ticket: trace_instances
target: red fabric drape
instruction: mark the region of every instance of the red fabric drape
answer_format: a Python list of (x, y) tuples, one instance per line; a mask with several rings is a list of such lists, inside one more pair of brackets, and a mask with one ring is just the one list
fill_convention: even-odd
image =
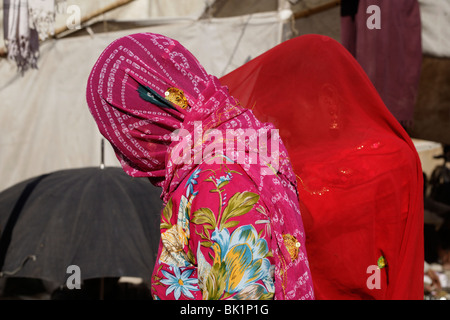
[[(336, 41), (324, 36), (306, 35), (282, 43), (220, 79), (243, 105), (251, 109), (260, 120), (272, 122), (280, 131), (280, 135), (286, 145), (297, 177), (306, 236), (306, 246), (317, 299), (423, 299), (423, 177), (419, 158), (411, 139), (386, 107), (364, 71), (348, 51)], [(371, 269), (383, 255), (387, 266), (375, 270)]]

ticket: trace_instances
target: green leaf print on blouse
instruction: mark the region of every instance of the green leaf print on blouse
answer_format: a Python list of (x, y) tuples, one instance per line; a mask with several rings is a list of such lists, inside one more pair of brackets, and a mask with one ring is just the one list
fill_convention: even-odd
[[(260, 236), (253, 225), (249, 224), (239, 226), (241, 222), (237, 218), (246, 214), (256, 206), (260, 196), (253, 192), (246, 191), (234, 193), (228, 201), (224, 187), (233, 182), (233, 174), (242, 174), (231, 170), (224, 175), (217, 178), (214, 173), (203, 181), (212, 183), (213, 187), (210, 192), (218, 196), (218, 207), (214, 214), (214, 208), (200, 208), (193, 213), (191, 222), (203, 227), (203, 232), (196, 232), (203, 240), (197, 250), (197, 255), (199, 286), (202, 290), (203, 299), (271, 299), (274, 293), (273, 276), (273, 269), (267, 257), (271, 256), (267, 241)], [(208, 263), (200, 247), (210, 248), (213, 252), (208, 254), (213, 260), (212, 264)], [(261, 208), (254, 208), (260, 213)], [(234, 227), (238, 228), (231, 232)]]
[(193, 185), (198, 183), (196, 180), (201, 170), (200, 169), (196, 169), (189, 178), (185, 186), (186, 188), (186, 196), (181, 196), (180, 203), (178, 207), (177, 221), (176, 224), (172, 224), (173, 204), (172, 199), (169, 200), (162, 213), (161, 231), (166, 228), (167, 230), (161, 233), (161, 239), (163, 244), (163, 248), (159, 260), (163, 263), (179, 267), (184, 266), (190, 266), (195, 264), (195, 257), (190, 248), (189, 247), (187, 253), (184, 249), (188, 244), (190, 233), (189, 223), (191, 214), (190, 213), (192, 202), (197, 193), (193, 191)]
[[(179, 267), (197, 266), (198, 285), (202, 293), (203, 299), (272, 299), (274, 294), (273, 275), (274, 267), (267, 258), (272, 256), (267, 241), (261, 236), (270, 234), (270, 229), (263, 228), (258, 233), (254, 225), (248, 223), (242, 226), (240, 217), (255, 209), (263, 219), (255, 221), (255, 225), (265, 224), (270, 228), (270, 222), (263, 206), (258, 203), (260, 196), (256, 193), (248, 191), (236, 192), (229, 197), (230, 190), (228, 185), (239, 182), (233, 181), (233, 177), (241, 172), (230, 170), (220, 170), (220, 177), (215, 170), (203, 170), (197, 169), (189, 177), (185, 185), (185, 193), (181, 198), (176, 208), (171, 199), (164, 208), (162, 216), (161, 229), (168, 229), (161, 233), (163, 248), (160, 258), (160, 262)], [(211, 185), (209, 191), (213, 200), (211, 206), (199, 208), (191, 213), (192, 203), (198, 192), (194, 187), (201, 181), (197, 181), (201, 172), (207, 176), (200, 182)], [(192, 230), (202, 239), (195, 255), (192, 251), (189, 242), (191, 233), (190, 222), (200, 227)], [(190, 296), (183, 286), (179, 286), (171, 282), (169, 287), (178, 295)], [(171, 279), (159, 282), (168, 285)], [(173, 215), (177, 214), (175, 223)]]
[(203, 240), (201, 244), (205, 247), (210, 247), (212, 244), (209, 230), (219, 229), (220, 232), (225, 228), (232, 228), (239, 225), (240, 221), (231, 219), (241, 216), (249, 212), (259, 200), (259, 195), (249, 191), (235, 193), (225, 206), (226, 201), (223, 188), (232, 181), (233, 173), (241, 174), (240, 172), (229, 170), (226, 175), (216, 178), (214, 174), (203, 181), (207, 182), (211, 182), (215, 187), (209, 191), (212, 193), (217, 193), (219, 198), (218, 201), (218, 212), (217, 219), (211, 208), (200, 208), (193, 213), (191, 222), (195, 224), (203, 226), (203, 233), (198, 233)]

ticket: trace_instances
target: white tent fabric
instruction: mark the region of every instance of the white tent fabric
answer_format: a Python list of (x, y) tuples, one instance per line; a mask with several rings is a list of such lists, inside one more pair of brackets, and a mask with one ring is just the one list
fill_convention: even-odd
[[(284, 0), (263, 0), (278, 4), (278, 10), (255, 14), (221, 18), (199, 19), (208, 8), (214, 4), (214, 0), (106, 0), (97, 1), (85, 0), (67, 0), (63, 12), (56, 16), (55, 31), (66, 28), (76, 12), (68, 8), (76, 6), (83, 17), (96, 16), (87, 23), (104, 20), (113, 21), (131, 21), (144, 27), (116, 32), (101, 33), (90, 36), (67, 37), (45, 41), (40, 48), (41, 56), (38, 62), (38, 70), (31, 70), (21, 77), (13, 63), (2, 58), (0, 64), (0, 191), (27, 178), (61, 169), (100, 165), (100, 147), (101, 137), (87, 108), (85, 97), (85, 85), (90, 70), (100, 53), (112, 40), (130, 33), (150, 31), (167, 35), (178, 40), (194, 53), (209, 72), (220, 77), (288, 38), (284, 33), (289, 27), (290, 3), (299, 2)], [(450, 1), (446, 0), (419, 0), (421, 6), (423, 47), (424, 53), (444, 57), (450, 57), (449, 24)], [(120, 166), (110, 146), (105, 143), (105, 166)], [(319, 16), (323, 19), (335, 19), (329, 28), (335, 28), (339, 23), (339, 13), (338, 8)], [(300, 34), (314, 32), (314, 24), (306, 18), (303, 24), (298, 24)], [(327, 2), (324, 0), (304, 0), (296, 6), (305, 9)], [(127, 4), (98, 15), (106, 8), (114, 6), (118, 2)], [(5, 47), (1, 39), (0, 47)]]
[(419, 0), (420, 5), (422, 28), (422, 41), (423, 53), (433, 56), (450, 58), (450, 0)]
[[(85, 87), (89, 72), (101, 52), (110, 42), (119, 37), (136, 32), (152, 32), (165, 34), (178, 40), (195, 54), (209, 72), (219, 77), (281, 42), (282, 26), (285, 22), (278, 11), (228, 18), (199, 20), (166, 18), (166, 24), (109, 33), (101, 33), (90, 36), (69, 37), (45, 42), (40, 47), (41, 54), (38, 64), (39, 70), (30, 70), (22, 77), (17, 74), (16, 67), (13, 63), (4, 59), (0, 59), (0, 111), (1, 115), (0, 138), (0, 191), (22, 180), (55, 170), (100, 165), (101, 137), (87, 107), (85, 99)], [(120, 166), (109, 144), (105, 142), (105, 166)]]

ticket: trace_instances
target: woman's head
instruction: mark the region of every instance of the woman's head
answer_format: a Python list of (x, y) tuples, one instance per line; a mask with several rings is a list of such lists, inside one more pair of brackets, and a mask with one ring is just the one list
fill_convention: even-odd
[[(150, 33), (139, 33), (126, 36), (113, 41), (102, 53), (93, 68), (88, 80), (86, 96), (89, 108), (103, 136), (111, 143), (122, 166), (129, 175), (149, 177), (158, 186), (166, 177), (165, 165), (166, 158), (171, 141), (171, 133), (176, 129), (189, 127), (191, 118), (198, 120), (209, 117), (230, 99), (226, 88), (221, 86), (217, 78), (208, 74), (194, 56), (177, 41), (162, 35)], [(182, 99), (188, 104), (176, 103)]]

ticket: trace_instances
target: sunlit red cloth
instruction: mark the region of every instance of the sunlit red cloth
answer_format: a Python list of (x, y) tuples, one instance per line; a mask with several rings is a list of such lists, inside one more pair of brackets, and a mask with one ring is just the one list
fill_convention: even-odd
[[(272, 124), (259, 122), (250, 110), (240, 105), (221, 84), (217, 78), (207, 73), (193, 55), (175, 40), (157, 34), (141, 33), (120, 38), (109, 45), (100, 56), (89, 76), (86, 95), (89, 108), (101, 132), (111, 143), (124, 170), (131, 176), (148, 178), (155, 184), (162, 187), (162, 198), (165, 206), (162, 214), (159, 252), (152, 279), (152, 292), (155, 299), (314, 299), (314, 294), (305, 246), (305, 237), (298, 199), (296, 180), (287, 152)], [(237, 144), (222, 150), (258, 154), (260, 161), (246, 165), (237, 161), (232, 153), (213, 154), (210, 148), (227, 139), (226, 132), (230, 129), (268, 131), (267, 140), (274, 135), (280, 163), (271, 163), (265, 150)], [(190, 107), (185, 109), (175, 104), (167, 106), (163, 97), (171, 86), (182, 90)], [(200, 134), (199, 140), (195, 135), (212, 129), (218, 140)], [(187, 161), (180, 161), (179, 150), (187, 150)], [(222, 163), (211, 163), (205, 160), (222, 160)], [(267, 141), (263, 148), (274, 149)], [(175, 131), (186, 135), (172, 135)], [(195, 157), (203, 153), (199, 162)]]
[[(250, 107), (261, 121), (270, 121), (278, 128), (289, 153), (298, 181), (302, 214), (306, 235), (306, 245), (317, 299), (423, 299), (423, 183), (421, 164), (412, 141), (386, 107), (372, 84), (358, 63), (339, 43), (325, 36), (305, 35), (283, 43), (220, 79), (243, 105)], [(377, 271), (380, 277), (377, 283)]]

